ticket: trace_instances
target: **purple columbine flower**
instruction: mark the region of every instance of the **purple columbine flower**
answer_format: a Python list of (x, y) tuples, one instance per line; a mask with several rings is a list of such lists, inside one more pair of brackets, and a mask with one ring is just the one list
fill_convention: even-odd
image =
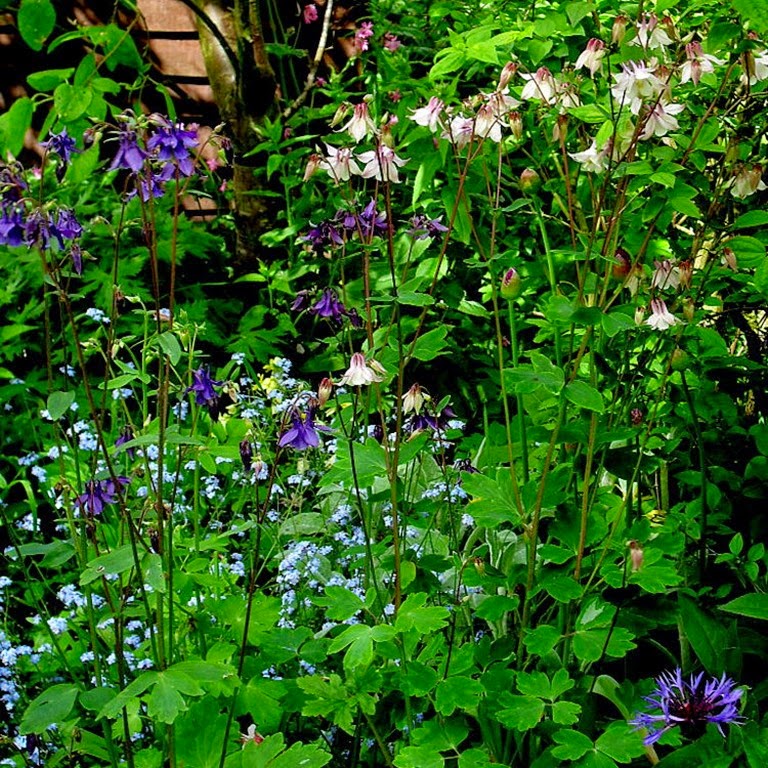
[(3, 209), (0, 219), (0, 244), (11, 246), (21, 246), (25, 241), (25, 223), (23, 217), (23, 209), (18, 206), (11, 206)]
[(78, 243), (73, 243), (70, 249), (70, 257), (72, 258), (73, 268), (77, 275), (81, 275), (83, 270), (82, 249)]
[(50, 244), (51, 237), (57, 235), (54, 223), (47, 212), (37, 208), (30, 213), (24, 223), (24, 242), (30, 247), (36, 245), (44, 250), (48, 248)]
[(138, 138), (135, 131), (126, 127), (121, 127), (118, 132), (118, 148), (114, 158), (108, 170), (123, 169), (127, 169), (137, 174), (143, 168), (145, 159), (150, 155), (138, 144)]
[(193, 384), (185, 390), (185, 394), (194, 391), (196, 404), (200, 406), (207, 406), (212, 413), (217, 410), (218, 400), (219, 397), (213, 386), (220, 386), (222, 382), (211, 379), (208, 372), (205, 368), (201, 367), (198, 370), (193, 372)]
[(643, 741), (646, 746), (654, 744), (662, 735), (675, 726), (679, 726), (684, 735), (696, 737), (702, 734), (707, 723), (715, 723), (723, 736), (722, 725), (727, 723), (740, 724), (744, 721), (738, 710), (743, 691), (735, 687), (735, 682), (724, 675), (719, 679), (713, 678), (705, 679), (704, 672), (691, 676), (689, 681), (683, 680), (681, 669), (677, 668), (674, 672), (665, 672), (656, 678), (657, 687), (650, 696), (644, 697), (645, 701), (654, 708), (661, 711), (657, 713), (640, 713), (629, 723), (637, 728), (645, 728), (650, 731)]
[(194, 163), (190, 151), (198, 146), (198, 139), (195, 131), (186, 129), (180, 124), (174, 124), (164, 118), (160, 118), (160, 124), (154, 134), (147, 140), (147, 148), (152, 152), (156, 152), (158, 160), (166, 164), (163, 170), (170, 167), (171, 175), (178, 166), (179, 174), (190, 177), (194, 171)]
[(28, 186), (22, 175), (22, 166), (18, 163), (13, 163), (9, 165), (0, 165), (0, 197), (3, 203), (14, 203), (20, 201), (28, 190)]
[(80, 236), (83, 230), (82, 226), (77, 219), (73, 210), (66, 208), (60, 208), (58, 214), (55, 226), (51, 228), (51, 232), (57, 239), (61, 247), (64, 248), (64, 239), (73, 240)]
[(319, 434), (318, 430), (324, 431), (328, 431), (328, 427), (320, 427), (315, 425), (314, 420), (314, 408), (309, 407), (304, 416), (295, 408), (291, 414), (291, 427), (282, 434), (278, 442), (279, 447), (291, 447), (297, 450), (304, 450), (311, 447), (317, 447), (319, 444)]
[(90, 517), (100, 515), (106, 505), (114, 503), (117, 499), (118, 489), (129, 484), (129, 479), (123, 475), (100, 481), (91, 480), (86, 483), (86, 490), (75, 499), (75, 504)]
[[(134, 439), (133, 431), (130, 425), (123, 426), (120, 436), (114, 441), (115, 448), (125, 444)], [(133, 460), (135, 456), (135, 449), (131, 447), (124, 450), (130, 460)]]
[(411, 225), (407, 233), (409, 235), (415, 239), (420, 240), (430, 237), (436, 237), (448, 231), (448, 228), (441, 221), (442, 216), (431, 220), (424, 214), (419, 214), (412, 217), (410, 221)]
[(343, 240), (336, 226), (334, 221), (325, 221), (316, 225), (312, 225), (306, 236), (301, 239), (311, 244), (317, 255), (322, 256), (325, 248), (334, 245), (343, 245)]
[(358, 217), (358, 221), (360, 229), (364, 238), (368, 239), (375, 235), (385, 235), (388, 231), (388, 225), (385, 213), (377, 213), (375, 205), (375, 200), (371, 200), (369, 204), (365, 207)]
[(61, 163), (57, 165), (55, 173), (58, 181), (62, 181), (71, 159), (72, 154), (77, 152), (75, 139), (68, 135), (66, 127), (58, 134), (51, 134), (49, 139), (41, 144), (47, 150), (56, 154), (60, 157)]

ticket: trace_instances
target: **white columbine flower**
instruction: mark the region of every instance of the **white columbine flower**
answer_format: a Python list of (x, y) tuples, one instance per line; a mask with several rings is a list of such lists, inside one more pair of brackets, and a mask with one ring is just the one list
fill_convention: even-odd
[(443, 133), (443, 137), (451, 141), (455, 146), (459, 150), (468, 145), (472, 139), (474, 132), (475, 122), (473, 118), (458, 116), (454, 116), (451, 121), (448, 130)]
[(764, 50), (754, 55), (750, 50), (744, 54), (745, 58), (745, 71), (742, 75), (741, 80), (742, 84), (754, 85), (756, 82), (768, 79), (768, 50)]
[(581, 152), (573, 153), (569, 153), (570, 157), (582, 165), (582, 170), (589, 172), (599, 173), (607, 169), (609, 163), (609, 159), (611, 143), (610, 140), (598, 151), (594, 139), (589, 148)]
[(557, 91), (557, 85), (556, 80), (548, 68), (544, 67), (540, 67), (534, 74), (524, 74), (520, 75), (527, 81), (520, 96), (524, 100), (539, 100), (549, 104), (553, 99)]
[(407, 163), (407, 161), (397, 156), (393, 149), (385, 145), (380, 145), (373, 151), (364, 152), (360, 154), (359, 158), (361, 162), (365, 163), (365, 167), (360, 175), (364, 178), (375, 178), (380, 181), (389, 181), (393, 183), (399, 183), (400, 180), (397, 169)]
[(358, 143), (367, 136), (375, 133), (375, 126), (369, 115), (367, 102), (362, 102), (355, 105), (353, 116), (340, 130), (347, 130), (351, 137)]
[(721, 65), (725, 62), (709, 54), (704, 54), (700, 42), (694, 42), (686, 44), (686, 61), (682, 64), (680, 79), (681, 84), (691, 81), (697, 86), (702, 74), (714, 72), (714, 64)]
[(493, 108), (490, 104), (486, 103), (480, 107), (475, 119), (474, 130), (476, 135), (482, 138), (488, 138), (497, 143), (501, 141), (502, 137), (501, 129), (503, 124), (500, 118), (495, 115)]
[(579, 69), (585, 67), (589, 69), (591, 76), (594, 77), (595, 73), (602, 68), (603, 59), (605, 55), (605, 45), (603, 41), (599, 39), (593, 38), (589, 40), (586, 48), (579, 56), (575, 64), (575, 69)]
[(351, 358), (350, 366), (343, 376), (339, 380), (339, 386), (364, 386), (376, 382), (382, 382), (385, 371), (378, 363), (372, 362), (370, 366), (366, 363), (365, 356), (361, 353), (354, 353)]
[(645, 321), (646, 324), (659, 331), (662, 331), (677, 324), (679, 321), (668, 310), (665, 302), (660, 299), (651, 299), (651, 315)]
[(358, 175), (361, 173), (351, 149), (347, 148), (337, 148), (327, 144), (325, 145), (329, 156), (319, 163), (337, 182), (349, 180), (351, 174)]
[(736, 198), (743, 199), (755, 193), (766, 189), (766, 185), (762, 180), (762, 164), (755, 164), (750, 167), (743, 165), (730, 183), (730, 191), (732, 196)]
[(439, 98), (432, 96), (427, 105), (414, 111), (410, 118), (419, 125), (429, 128), (432, 133), (436, 132), (442, 111), (444, 110), (444, 103)]
[(658, 25), (658, 19), (655, 13), (645, 14), (644, 19), (637, 24), (637, 36), (629, 43), (640, 46), (647, 50), (662, 48), (672, 44), (672, 41), (663, 28)]
[(673, 103), (665, 103), (660, 100), (655, 103), (646, 118), (643, 130), (640, 135), (640, 139), (648, 139), (655, 135), (660, 137), (671, 131), (677, 130), (679, 126), (678, 122), (674, 115), (678, 114), (684, 109), (684, 105)]
[(661, 261), (654, 260), (654, 271), (651, 282), (651, 287), (657, 289), (677, 289), (681, 280), (679, 267), (667, 258)]
[(614, 97), (621, 105), (627, 104), (631, 112), (636, 115), (640, 112), (643, 102), (647, 100), (655, 100), (664, 87), (664, 83), (653, 73), (656, 65), (655, 59), (648, 63), (631, 61), (622, 65), (622, 72), (614, 75), (616, 82), (611, 91)]

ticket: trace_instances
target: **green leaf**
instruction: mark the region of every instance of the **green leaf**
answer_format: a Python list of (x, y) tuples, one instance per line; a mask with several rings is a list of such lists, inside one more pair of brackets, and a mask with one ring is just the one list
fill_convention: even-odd
[(748, 21), (751, 27), (758, 31), (764, 31), (768, 30), (768, 0), (732, 0), (732, 4), (734, 9), (744, 20)]
[(541, 699), (531, 696), (519, 696), (511, 695), (504, 698), (505, 708), (496, 713), (496, 719), (506, 727), (522, 731), (530, 730), (538, 724), (544, 715), (545, 705)]
[(562, 637), (560, 630), (553, 626), (549, 625), (541, 625), (526, 633), (524, 637), (524, 644), (529, 653), (541, 656), (545, 656), (553, 652)]
[(710, 675), (719, 677), (724, 671), (724, 660), (723, 650), (727, 645), (727, 630), (718, 622), (700, 607), (687, 595), (679, 594), (680, 616), (684, 632), (699, 660)]
[(571, 725), (578, 722), (581, 711), (581, 706), (577, 703), (565, 701), (557, 701), (552, 706), (552, 718), (554, 722), (563, 725)]
[(474, 711), (479, 703), (483, 693), (483, 687), (479, 681), (465, 676), (452, 676), (440, 682), (436, 687), (435, 708), (440, 715), (449, 716), (458, 708), (467, 711)]
[(338, 621), (345, 621), (353, 616), (364, 607), (364, 603), (362, 599), (350, 590), (337, 585), (332, 585), (325, 588), (325, 598), (315, 598), (315, 603), (322, 606), (327, 606), (326, 615), (329, 620)]
[(401, 685), (403, 693), (410, 696), (423, 697), (434, 688), (438, 676), (435, 670), (418, 661), (411, 661), (408, 665), (406, 673), (400, 676)]
[(220, 709), (218, 702), (214, 698), (207, 697), (193, 704), (175, 721), (175, 736), (176, 756), (180, 765), (195, 766), (195, 768), (218, 768), (221, 752), (221, 735), (226, 728), (227, 716)]
[(514, 499), (512, 482), (509, 469), (500, 468), (493, 479), (481, 473), (465, 474), (462, 480), (462, 487), (472, 499), (467, 509), (468, 513), (472, 515), (477, 525), (490, 528), (496, 528), (506, 522), (516, 523), (520, 518)]
[(118, 575), (132, 568), (134, 564), (133, 551), (131, 545), (125, 545), (110, 552), (95, 558), (88, 563), (80, 578), (80, 585), (84, 586), (96, 580), (111, 574)]
[(34, 89), (38, 91), (45, 92), (52, 91), (59, 84), (66, 81), (75, 72), (74, 68), (66, 68), (64, 69), (52, 69), (31, 73), (27, 78), (27, 83)]
[(427, 593), (414, 593), (407, 598), (400, 608), (394, 626), (399, 633), (415, 628), (419, 634), (425, 635), (443, 628), (447, 623), (447, 610), (443, 607), (425, 607)]
[(739, 229), (765, 226), (768, 222), (768, 211), (758, 210), (752, 210), (738, 216), (732, 225), (732, 229)]
[(71, 684), (57, 684), (46, 689), (30, 703), (25, 712), (19, 727), (19, 734), (41, 733), (53, 725), (60, 725), (69, 715), (73, 708), (79, 692), (78, 688)]
[(575, 380), (566, 385), (564, 392), (567, 399), (578, 406), (599, 413), (603, 413), (605, 408), (601, 393), (595, 388), (585, 382)]
[(156, 343), (168, 356), (172, 365), (177, 365), (181, 358), (182, 354), (182, 350), (178, 340), (174, 333), (167, 331), (156, 337)]
[(402, 748), (393, 762), (397, 768), (443, 768), (445, 764), (444, 759), (437, 750), (430, 746), (425, 745), (421, 746), (407, 746)]
[(75, 400), (75, 392), (56, 391), (51, 393), (47, 399), (46, 408), (52, 421), (58, 421), (69, 409)]
[(15, 156), (19, 154), (23, 148), (25, 136), (31, 125), (34, 108), (33, 101), (25, 96), (16, 100), (5, 114), (0, 116), (0, 136), (2, 137), (3, 151)]
[(358, 668), (366, 669), (373, 660), (373, 644), (371, 627), (365, 625), (357, 624), (347, 628), (329, 645), (329, 653), (335, 653), (342, 649), (347, 648), (343, 661), (345, 669), (348, 673)]
[(65, 82), (56, 87), (54, 91), (54, 108), (64, 121), (70, 122), (75, 120), (83, 115), (86, 111), (91, 103), (93, 96), (92, 92), (89, 88), (81, 87), (76, 87)]
[(766, 247), (761, 241), (754, 237), (738, 235), (727, 240), (722, 244), (732, 249), (736, 256), (739, 266), (753, 268), (765, 263)]
[(447, 352), (445, 340), (447, 335), (448, 329), (444, 324), (418, 337), (413, 347), (412, 357), (418, 360), (425, 361), (431, 360)]
[(144, 672), (103, 706), (96, 719), (105, 718), (114, 719), (118, 717), (122, 709), (131, 701), (137, 698), (146, 690), (155, 683), (160, 673), (152, 670)]
[(552, 755), (560, 760), (577, 760), (589, 751), (593, 749), (593, 744), (592, 740), (578, 730), (562, 729), (554, 733), (553, 740), (559, 745), (552, 749)]
[(634, 318), (627, 314), (619, 310), (602, 315), (602, 327), (608, 337), (612, 338), (620, 332), (637, 327)]
[(739, 597), (731, 601), (724, 605), (720, 606), (720, 610), (746, 617), (765, 620), (768, 620), (768, 594), (764, 593), (754, 593)]
[(18, 13), (17, 20), (19, 32), (25, 43), (36, 52), (42, 50), (43, 45), (54, 29), (56, 22), (56, 12), (50, 0), (22, 0)]
[(630, 763), (635, 758), (644, 755), (645, 749), (634, 728), (625, 722), (615, 722), (596, 740), (595, 746), (598, 750), (619, 763)]

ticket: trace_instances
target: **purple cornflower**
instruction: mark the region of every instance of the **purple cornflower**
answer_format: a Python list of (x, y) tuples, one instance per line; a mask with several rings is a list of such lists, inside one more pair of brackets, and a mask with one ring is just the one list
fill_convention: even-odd
[(214, 389), (214, 386), (220, 386), (222, 382), (211, 379), (208, 372), (205, 368), (201, 367), (198, 370), (193, 372), (193, 384), (185, 390), (185, 394), (194, 391), (196, 404), (200, 406), (207, 406), (212, 413), (215, 410), (218, 403), (218, 395)]
[(143, 168), (145, 159), (148, 157), (148, 153), (141, 147), (139, 146), (136, 132), (127, 127), (123, 127), (118, 130), (118, 148), (114, 158), (108, 170), (123, 169), (128, 169), (137, 174)]
[(436, 237), (448, 231), (448, 227), (442, 224), (441, 217), (429, 220), (425, 214), (419, 214), (412, 217), (410, 221), (411, 226), (407, 233), (409, 235), (415, 239), (420, 240), (429, 237)]
[(319, 436), (318, 429), (327, 431), (327, 427), (317, 427), (314, 422), (314, 409), (310, 407), (304, 416), (295, 408), (291, 414), (291, 427), (282, 434), (278, 442), (279, 447), (291, 447), (297, 450), (303, 450), (310, 447), (317, 447), (319, 444)]
[(684, 735), (696, 737), (702, 734), (707, 723), (715, 723), (723, 736), (722, 725), (728, 723), (740, 724), (744, 721), (739, 713), (738, 707), (743, 691), (735, 687), (735, 682), (724, 675), (719, 679), (715, 678), (704, 679), (704, 672), (691, 676), (689, 681), (683, 681), (682, 670), (678, 668), (673, 672), (665, 672), (656, 678), (657, 687), (650, 696), (644, 697), (645, 701), (654, 708), (661, 709), (660, 713), (638, 713), (630, 723), (637, 728), (645, 728), (650, 731), (643, 741), (646, 746), (654, 744), (662, 735), (675, 726), (679, 726)]
[(57, 165), (55, 173), (57, 180), (61, 182), (65, 174), (67, 168), (71, 160), (71, 155), (75, 152), (77, 152), (75, 139), (68, 135), (66, 127), (58, 134), (51, 134), (49, 139), (41, 144), (45, 149), (58, 155), (62, 162)]
[(110, 478), (101, 481), (91, 480), (86, 483), (86, 490), (75, 499), (75, 504), (90, 517), (100, 515), (105, 505), (114, 503), (117, 499), (118, 487), (126, 486), (130, 480), (124, 476), (119, 476), (114, 479)]
[[(174, 124), (164, 118), (159, 118), (160, 123), (156, 131), (147, 141), (147, 148), (152, 152), (156, 152), (158, 160), (166, 164), (170, 164), (171, 175), (178, 166), (179, 173), (184, 176), (191, 176), (194, 171), (194, 163), (189, 151), (199, 146), (196, 131), (187, 129), (181, 124)], [(163, 168), (164, 172), (168, 165)]]

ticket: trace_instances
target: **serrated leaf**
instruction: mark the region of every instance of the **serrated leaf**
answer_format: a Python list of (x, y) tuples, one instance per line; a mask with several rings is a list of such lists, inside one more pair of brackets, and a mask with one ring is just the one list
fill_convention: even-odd
[(74, 706), (79, 690), (76, 686), (69, 684), (57, 684), (48, 688), (39, 695), (30, 703), (25, 712), (19, 727), (19, 733), (23, 735), (35, 733), (41, 733), (53, 725), (59, 725), (68, 717)]
[(504, 698), (505, 708), (496, 713), (496, 719), (506, 727), (522, 731), (530, 730), (538, 724), (543, 716), (545, 708), (545, 704), (541, 699), (530, 696), (519, 696), (511, 695)]
[(442, 629), (447, 623), (447, 610), (443, 607), (426, 607), (427, 593), (416, 593), (409, 596), (401, 606), (395, 622), (395, 629), (399, 632), (415, 629), (423, 635)]
[(553, 626), (547, 625), (541, 625), (526, 633), (523, 641), (529, 653), (544, 656), (552, 652), (562, 638), (562, 634), (560, 630)]
[(441, 681), (437, 686), (435, 698), (435, 708), (437, 712), (445, 716), (450, 716), (457, 708), (467, 711), (474, 710), (477, 706), (483, 693), (483, 687), (479, 681), (465, 676), (453, 676)]
[(364, 603), (362, 599), (350, 590), (337, 585), (332, 585), (325, 588), (326, 598), (316, 598), (315, 601), (318, 605), (326, 606), (326, 615), (330, 620), (337, 621), (345, 621), (353, 616), (364, 607)]
[(559, 701), (552, 704), (552, 718), (554, 722), (563, 725), (571, 725), (578, 722), (581, 711), (581, 706), (575, 702)]
[(625, 722), (619, 722), (611, 725), (595, 742), (595, 746), (598, 750), (619, 763), (630, 763), (635, 758), (641, 756), (646, 752), (641, 740), (638, 738), (636, 729)]
[(444, 758), (432, 747), (424, 745), (425, 746), (407, 746), (401, 749), (393, 763), (397, 768), (443, 768), (445, 764)]
[(768, 620), (768, 594), (764, 593), (754, 593), (739, 597), (721, 606), (720, 610), (730, 613), (746, 617), (764, 620)]

